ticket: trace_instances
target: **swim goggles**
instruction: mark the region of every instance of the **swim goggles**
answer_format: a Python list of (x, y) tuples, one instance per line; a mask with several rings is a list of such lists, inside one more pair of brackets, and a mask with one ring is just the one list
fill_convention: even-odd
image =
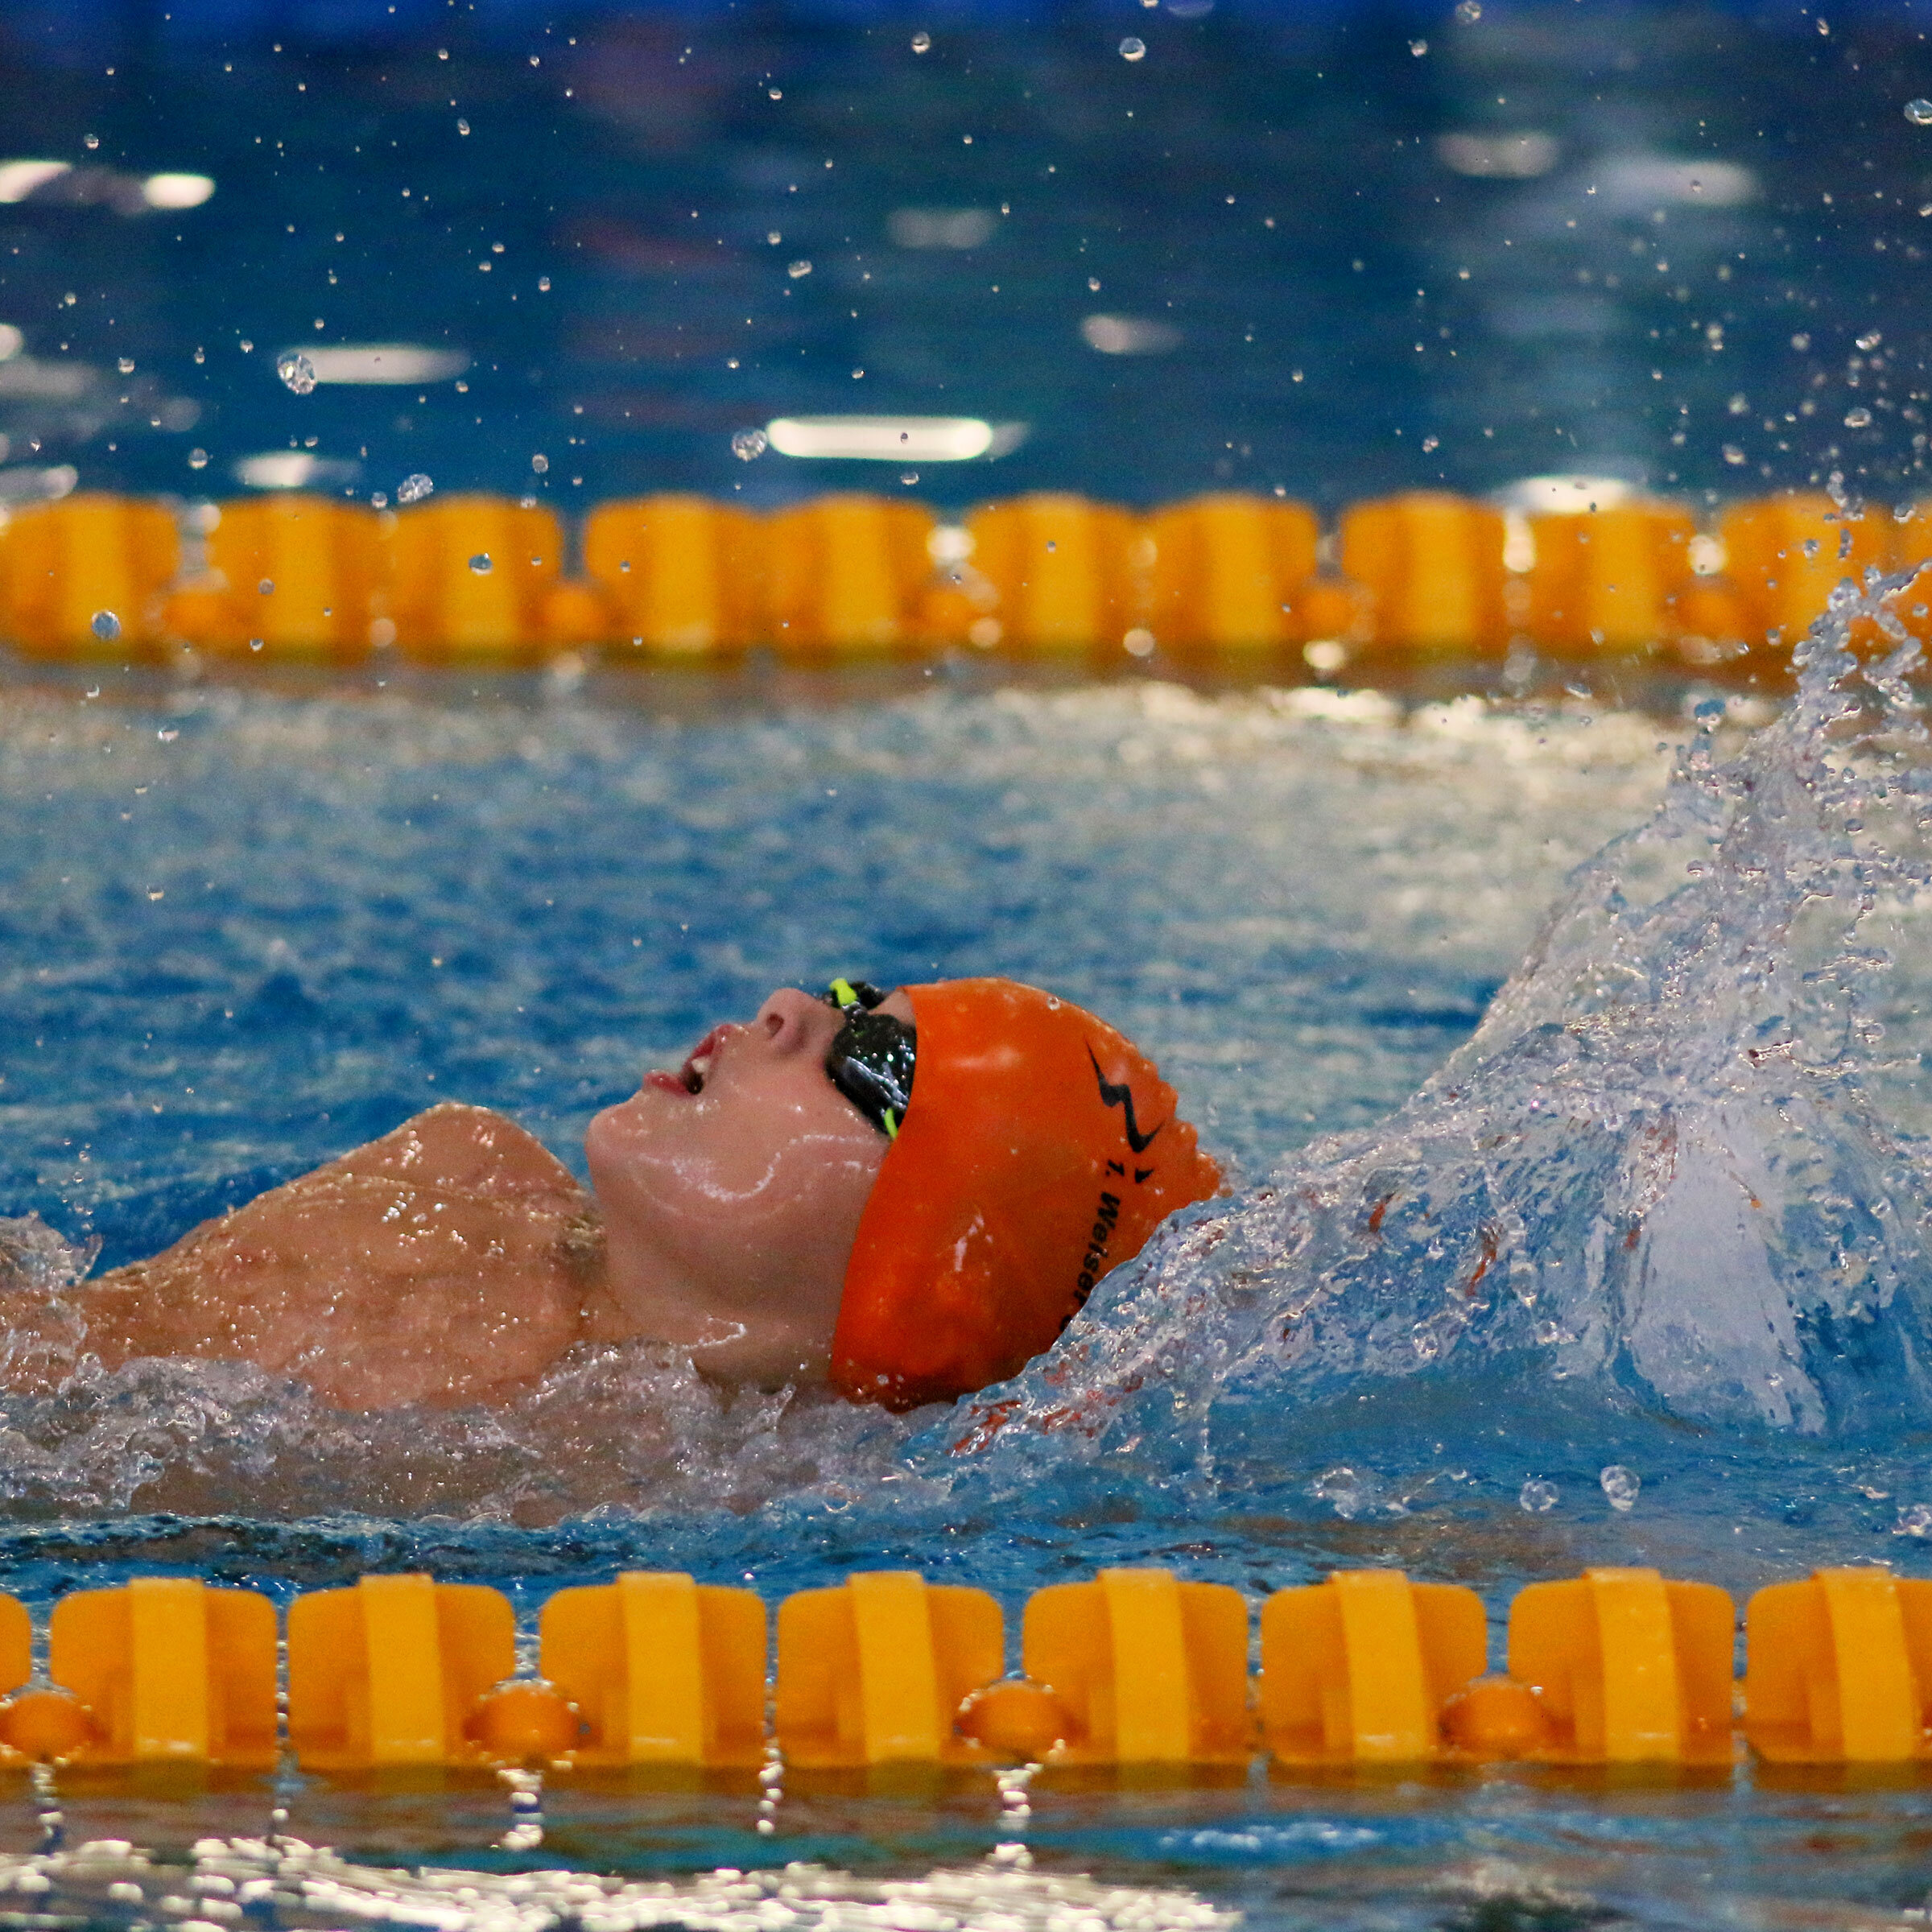
[(890, 1140), (896, 1139), (913, 1091), (917, 1034), (914, 1026), (877, 1009), (887, 995), (869, 983), (836, 978), (821, 997), (846, 1018), (832, 1042), (826, 1061), (826, 1073), (838, 1089)]

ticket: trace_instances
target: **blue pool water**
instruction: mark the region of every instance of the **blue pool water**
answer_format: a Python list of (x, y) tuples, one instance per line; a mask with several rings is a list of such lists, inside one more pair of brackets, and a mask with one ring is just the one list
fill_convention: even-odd
[[(268, 476), (391, 498), (402, 477), (538, 495), (561, 509), (642, 489), (691, 487), (771, 504), (836, 485), (913, 491), (947, 507), (1042, 486), (1143, 503), (1230, 484), (1337, 503), (1425, 482), (1482, 492), (1553, 471), (1580, 471), (1703, 497), (1850, 476), (1881, 498), (1924, 474), (1924, 263), (1932, 135), (1901, 111), (1932, 91), (1932, 59), (1909, 0), (1812, 7), (1487, 0), (1466, 20), (1441, 0), (1193, 0), (772, 6), (333, 0), (19, 0), (0, 12), (1, 157), (66, 161), (71, 171), (0, 206), (0, 320), (23, 332), (0, 394), (14, 491), (71, 469), (84, 484), (221, 495)], [(898, 464), (733, 458), (733, 432), (779, 415), (851, 411), (961, 415), (1022, 428), (1025, 440), (998, 460), (929, 464), (906, 486)], [(275, 376), (279, 352), (387, 341), (454, 358), (417, 385), (287, 391)], [(139, 189), (154, 172), (204, 175), (211, 198), (178, 212), (146, 208)]]
[[(1259, 1595), (1341, 1563), (1389, 1563), (1479, 1587), (1498, 1616), (1522, 1581), (1622, 1560), (1749, 1589), (1823, 1561), (1884, 1559), (1923, 1572), (1924, 1093), (1925, 742), (1908, 689), (1823, 663), (1798, 708), (1773, 723), (1690, 691), (1674, 712), (1335, 694), (910, 675), (840, 684), (556, 678), (465, 689), (402, 681), (315, 690), (16, 678), (4, 710), (6, 1044), (0, 1151), (6, 1202), (120, 1259), (442, 1096), (505, 1106), (572, 1160), (587, 1114), (777, 980), (1004, 969), (1052, 981), (1144, 1038), (1243, 1185), (1111, 1280), (1063, 1348), (1003, 1392), (904, 1418), (759, 1397), (724, 1405), (675, 1361), (623, 1350), (566, 1366), (518, 1406), (493, 1414), (342, 1419), (245, 1368), (150, 1364), (6, 1405), (0, 1580), (33, 1600), (159, 1567), (288, 1591), (411, 1565), (507, 1588), (528, 1623), (550, 1590), (643, 1563), (782, 1592), (882, 1563), (989, 1587), (1016, 1616), (1030, 1590), (1110, 1562), (1156, 1561)], [(535, 1835), (494, 1782), (385, 1793), (307, 1782), (182, 1794), (68, 1781), (57, 1794), (68, 1842), (123, 1838), (179, 1858), (195, 1840), (283, 1830), (353, 1860), (676, 1875), (808, 1860), (855, 1911), (867, 1885), (948, 1872), (991, 1923), (999, 1879), (1048, 1916), (1071, 1874), (1135, 1888), (1133, 1912), (1214, 1901), (1269, 1923), (1560, 1923), (1916, 1905), (1926, 1892), (1917, 1790), (1616, 1785), (1538, 1774), (1308, 1789), (1256, 1775), (1230, 1789), (1042, 1787), (1017, 1815), (990, 1783), (890, 1795), (789, 1790), (762, 1835), (753, 1794), (642, 1797), (551, 1785)], [(53, 1899), (87, 1916), (90, 1866), (55, 1863)], [(22, 1853), (41, 1829), (24, 1794), (10, 1827)], [(977, 1862), (1023, 1839), (1031, 1868)]]

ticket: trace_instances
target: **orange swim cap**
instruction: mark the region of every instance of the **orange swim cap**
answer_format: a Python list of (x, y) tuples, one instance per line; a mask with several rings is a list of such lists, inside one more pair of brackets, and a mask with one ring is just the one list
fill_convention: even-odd
[(975, 1391), (1012, 1374), (1053, 1344), (1104, 1274), (1134, 1255), (1168, 1213), (1217, 1191), (1220, 1178), (1153, 1064), (1118, 1032), (1080, 1007), (1013, 980), (980, 977), (907, 988), (918, 1032), (911, 1104), (875, 1179), (848, 1263), (832, 1346), (832, 1381), (848, 1397), (900, 1410)]

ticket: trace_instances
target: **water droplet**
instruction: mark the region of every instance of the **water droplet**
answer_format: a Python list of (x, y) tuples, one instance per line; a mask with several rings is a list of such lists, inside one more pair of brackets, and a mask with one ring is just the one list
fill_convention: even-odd
[(84, 135), (84, 145), (89, 151), (97, 151), (100, 144), (99, 137), (96, 134), (90, 133)]
[(1855, 338), (1856, 347), (1860, 350), (1868, 352), (1880, 346), (1883, 340), (1881, 332), (1876, 330), (1872, 330)]
[(768, 438), (762, 429), (754, 427), (739, 430), (731, 438), (732, 452), (741, 460), (749, 462), (761, 456), (768, 446)]
[(380, 511), (387, 507), (389, 500), (386, 493), (380, 491), (372, 492), (370, 501), (372, 509)]
[(204, 348), (198, 345), (193, 352), (192, 361), (198, 365), (204, 365), (206, 358)]
[(1862, 428), (1869, 426), (1872, 420), (1872, 411), (1861, 406), (1854, 407), (1847, 412), (1843, 419), (1844, 426), (1850, 428)]
[(423, 473), (413, 473), (404, 478), (397, 489), (396, 499), (399, 505), (411, 505), (424, 500), (432, 493), (434, 485), (431, 477)]
[(258, 638), (252, 638), (248, 641), (250, 650), (258, 653), (264, 648), (264, 640)]
[(931, 36), (929, 32), (922, 30), (914, 33), (910, 40), (911, 49), (917, 54), (923, 54), (930, 50), (932, 44)]
[(492, 559), (488, 554), (480, 552), (472, 556), (469, 561), (469, 567), (472, 572), (481, 576), (489, 574), (493, 568)]
[(1422, 450), (1426, 453), (1432, 452), (1439, 447), (1439, 438), (1433, 436), (1424, 437), (1421, 446)]
[(122, 635), (122, 625), (117, 614), (109, 609), (95, 612), (90, 621), (90, 629), (95, 638), (103, 642), (112, 642)]
[(459, 118), (456, 125), (460, 135), (467, 136), (471, 133), (470, 125), (465, 118)]
[(313, 365), (307, 357), (297, 352), (287, 352), (278, 358), (276, 367), (278, 375), (287, 388), (297, 395), (308, 395), (316, 387), (316, 378)]
[(1915, 126), (1932, 126), (1932, 101), (1923, 97), (1915, 97), (1906, 103), (1903, 110), (1905, 118)]
[(1429, 50), (1429, 44), (1426, 39), (1414, 39), (1409, 42), (1409, 50), (1414, 56), (1419, 58), (1426, 55)]
[(1519, 1493), (1519, 1505), (1525, 1512), (1533, 1513), (1546, 1513), (1554, 1507), (1559, 1500), (1560, 1492), (1554, 1484), (1542, 1479), (1532, 1479), (1525, 1482)]
[(770, 88), (769, 91), (770, 98), (775, 101), (782, 99), (782, 93), (781, 89), (775, 88)]
[(533, 455), (530, 460), (532, 470), (538, 474), (547, 473), (550, 465), (547, 455), (539, 452)]
[(537, 286), (539, 292), (549, 292), (551, 287), (551, 279), (547, 275), (539, 278)]
[(1793, 335), (1790, 340), (1791, 348), (1801, 353), (1808, 350), (1810, 345), (1811, 337), (1808, 332), (1802, 332)]
[(136, 366), (135, 361), (132, 357), (124, 357), (118, 359), (117, 366), (120, 373), (126, 374), (134, 373)]
[(273, 594), (275, 588), (274, 580), (265, 577), (258, 581), (258, 594), (265, 596)]
[(1724, 444), (1722, 447), (1722, 454), (1726, 463), (1732, 466), (1742, 466), (1748, 460), (1747, 453), (1740, 446), (1732, 444)]
[(900, 481), (903, 485), (910, 486), (916, 485), (919, 481), (919, 473), (916, 470), (908, 469), (901, 473)]
[(1473, 25), (1481, 19), (1482, 10), (1479, 0), (1459, 0), (1454, 10), (1454, 17), (1459, 23), (1464, 26)]
[(1131, 63), (1141, 60), (1145, 56), (1146, 49), (1145, 43), (1137, 36), (1129, 35), (1122, 39), (1119, 44), (1118, 51), (1122, 58)]
[(793, 262), (788, 265), (787, 274), (790, 278), (795, 279), (808, 275), (812, 272), (812, 263), (807, 259), (800, 259)]
[(208, 452), (199, 446), (190, 450), (187, 460), (190, 468), (197, 470), (205, 468), (208, 461)]
[(1623, 1465), (1612, 1464), (1603, 1468), (1600, 1476), (1600, 1484), (1612, 1508), (1618, 1512), (1628, 1512), (1634, 1508), (1641, 1486), (1641, 1479), (1635, 1472)]
[(1341, 1464), (1323, 1472), (1312, 1486), (1313, 1495), (1330, 1503), (1338, 1516), (1350, 1521), (1374, 1501), (1371, 1485), (1351, 1467)]

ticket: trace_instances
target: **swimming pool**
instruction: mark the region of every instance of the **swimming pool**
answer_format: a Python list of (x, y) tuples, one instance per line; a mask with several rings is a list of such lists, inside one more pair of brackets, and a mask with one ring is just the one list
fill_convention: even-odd
[[(1749, 1589), (1822, 1562), (1880, 1558), (1923, 1573), (1918, 1391), (1895, 1349), (1916, 1335), (1922, 836), (1909, 716), (1770, 724), (1692, 691), (1678, 714), (1454, 700), (1405, 709), (1383, 696), (993, 678), (984, 667), (796, 683), (745, 677), (190, 686), (19, 676), (5, 709), (8, 1026), (0, 1137), (7, 1201), (122, 1259), (439, 1096), (505, 1106), (571, 1160), (587, 1115), (706, 1024), (782, 980), (1004, 969), (1050, 980), (1135, 1030), (1249, 1188), (1205, 1260), (1203, 1211), (1148, 1264), (1113, 1278), (1080, 1344), (1015, 1384), (1022, 1410), (960, 1455), (972, 1422), (715, 1399), (675, 1364), (624, 1352), (570, 1368), (506, 1415), (341, 1422), (245, 1368), (149, 1364), (7, 1408), (3, 1584), (40, 1604), (69, 1589), (172, 1568), (288, 1594), (398, 1567), (498, 1584), (529, 1621), (551, 1590), (646, 1564), (782, 1594), (858, 1568), (901, 1564), (993, 1590), (1013, 1614), (1029, 1591), (1110, 1563), (1156, 1562), (1251, 1595), (1365, 1563), (1475, 1584), (1497, 1612), (1522, 1581), (1622, 1560)], [(754, 1791), (628, 1794), (551, 1781), (536, 1818), (488, 1778), (390, 1789), (299, 1779), (182, 1790), (72, 1774), (56, 1782), (66, 1840), (123, 1839), (180, 1857), (196, 1841), (283, 1831), (368, 1862), (693, 1876), (642, 1911), (700, 1923), (731, 1903), (704, 1872), (819, 1861), (840, 1909), (926, 1910), (889, 1887), (941, 1871), (966, 1918), (1107, 1912), (1054, 1893), (1063, 1875), (1131, 1887), (1126, 1918), (1218, 1903), (1267, 1922), (1513, 1923), (1904, 1907), (1921, 1897), (1914, 1786), (1750, 1776), (1710, 1787), (1509, 1770), (1479, 1777), (1113, 1789), (1048, 1773), (1021, 1812), (984, 1777), (940, 1791), (788, 1787), (762, 1835)], [(113, 1852), (52, 1868), (54, 1905), (112, 1918)], [(1780, 1213), (1757, 1269), (1723, 1219), (1745, 1166)], [(462, 1913), (584, 1909), (481, 1881)], [(402, 1922), (430, 1907), (404, 1884), (322, 1875), (373, 1892)], [(261, 1874), (262, 1854), (208, 1845), (197, 1871)], [(687, 1418), (675, 1443), (637, 1426), (653, 1402)], [(6, 1829), (23, 1852), (41, 1829), (25, 1790)], [(1496, 1293), (1459, 1292), (1486, 1241)], [(1031, 1868), (977, 1862), (1023, 1839)]]
[[(436, 678), (396, 668), (321, 683), (5, 670), (0, 716), (0, 1213), (35, 1214), (112, 1265), (443, 1096), (502, 1106), (572, 1162), (590, 1113), (776, 981), (1000, 970), (1063, 987), (1146, 1042), (1245, 1191), (1103, 1290), (1082, 1335), (1012, 1393), (945, 1421), (717, 1398), (676, 1364), (636, 1351), (574, 1365), (506, 1414), (345, 1422), (246, 1369), (152, 1364), (0, 1407), (0, 1583), (35, 1606), (133, 1575), (177, 1571), (291, 1594), (411, 1567), (504, 1588), (529, 1636), (550, 1592), (643, 1565), (783, 1594), (884, 1564), (1023, 1597), (1108, 1563), (1157, 1563), (1259, 1596), (1348, 1563), (1471, 1583), (1499, 1615), (1522, 1582), (1624, 1561), (1748, 1591), (1830, 1561), (1926, 1573), (1924, 749), (1903, 692), (1814, 693), (1794, 720), (1682, 686), (1623, 708), (1596, 675), (1538, 704), (1109, 681), (949, 659), (907, 670)], [(1552, 469), (1704, 499), (1824, 479), (1902, 502), (1922, 472), (1922, 43), (1889, 6), (1748, 19), (1705, 7), (1320, 13), (1190, 1), (1026, 19), (469, 8), (61, 6), (0, 21), (8, 125), (55, 172), (0, 177), (0, 495), (309, 486), (369, 497), (419, 472), (562, 507), (671, 484), (770, 506), (877, 477), (949, 509), (1038, 486), (1141, 503), (1221, 485), (1340, 502), (1418, 483), (1503, 491)], [(799, 1927), (1455, 1927), (1898, 1923), (1926, 1905), (1925, 1794), (1909, 1780), (1743, 1772), (1713, 1783), (1510, 1769), (1422, 1778), (919, 1785), (626, 1790), (569, 1780), (23, 1777), (0, 1800), (0, 1913), (10, 1924)], [(857, 398), (1025, 433), (996, 458), (923, 469), (733, 453), (733, 431), (784, 413), (851, 412)], [(422, 386), (275, 379), (283, 349), (413, 345)]]

